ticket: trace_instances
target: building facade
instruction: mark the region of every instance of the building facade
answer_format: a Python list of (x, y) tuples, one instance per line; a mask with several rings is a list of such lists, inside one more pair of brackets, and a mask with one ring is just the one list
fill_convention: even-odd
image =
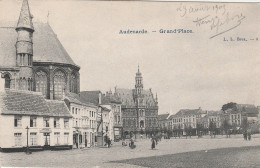
[(133, 89), (125, 89), (115, 88), (115, 92), (114, 95), (119, 98), (119, 99), (122, 103), (121, 107), (122, 113), (123, 127), (123, 131), (125, 135), (129, 135), (132, 132), (139, 132), (142, 130), (149, 129), (153, 129), (158, 127), (158, 101), (157, 96), (158, 95), (154, 96), (151, 89), (147, 90), (144, 90), (143, 79), (143, 78), (138, 66), (138, 72), (136, 73), (135, 82), (135, 88)]
[(73, 117), (72, 122), (73, 120), (73, 147), (76, 148), (81, 148), (95, 146), (96, 126), (96, 118), (98, 107), (93, 104), (85, 102), (84, 101), (80, 99), (79, 95), (72, 93), (68, 94), (67, 94), (64, 100), (66, 104), (70, 110), (70, 112)]
[(12, 151), (24, 151), (27, 145), (27, 129), (28, 131), (28, 143), (30, 150), (58, 149), (72, 149), (72, 117), (70, 114), (68, 109), (63, 101), (55, 100), (46, 100), (41, 94), (34, 92), (29, 91), (25, 91), (11, 90), (7, 89), (6, 91), (0, 93), (0, 113), (1, 111), (0, 120), (0, 133), (0, 143), (1, 151), (7, 152)]

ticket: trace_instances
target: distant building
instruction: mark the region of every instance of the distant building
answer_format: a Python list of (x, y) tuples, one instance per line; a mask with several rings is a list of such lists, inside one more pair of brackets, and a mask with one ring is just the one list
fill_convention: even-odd
[(169, 118), (167, 118), (171, 115), (168, 113), (164, 114), (159, 114), (158, 117), (158, 123), (159, 127), (163, 129), (164, 128), (168, 128), (169, 126)]
[(191, 127), (192, 129), (191, 131), (192, 135), (197, 135), (197, 125), (199, 120), (206, 115), (206, 114), (207, 113), (200, 108), (198, 109), (183, 109), (179, 110), (176, 114), (171, 116), (170, 118), (172, 121), (172, 129), (175, 130), (179, 130), (179, 134), (183, 135), (186, 134), (185, 130), (185, 126), (186, 128)]
[(136, 74), (135, 81), (135, 88), (133, 89), (127, 89), (115, 88), (115, 92), (114, 95), (119, 98), (119, 99), (122, 103), (121, 109), (122, 109), (123, 128), (124, 132), (125, 135), (129, 135), (132, 132), (138, 132), (142, 130), (149, 129), (153, 129), (158, 128), (158, 101), (157, 96), (158, 95), (154, 96), (151, 89), (147, 90), (144, 90), (143, 82), (143, 78), (138, 66), (138, 70)]
[(58, 149), (64, 148), (68, 149), (72, 149), (72, 117), (67, 107), (63, 101), (55, 100), (47, 100), (39, 93), (29, 91), (25, 91), (13, 90), (6, 89), (6, 91), (0, 93), (0, 133), (0, 147), (2, 151), (24, 151), (26, 147), (27, 141), (27, 132), (26, 127), (28, 127), (28, 145), (31, 150)]

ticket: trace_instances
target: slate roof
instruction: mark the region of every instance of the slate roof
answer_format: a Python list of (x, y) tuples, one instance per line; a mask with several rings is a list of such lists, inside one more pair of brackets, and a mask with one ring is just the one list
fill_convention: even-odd
[(28, 0), (23, 0), (23, 1), (20, 14), (17, 26), (17, 28), (27, 28), (33, 30), (34, 30), (33, 24), (32, 22), (32, 18), (29, 7), (28, 2)]
[(159, 114), (158, 116), (158, 120), (167, 120), (167, 119), (169, 116), (169, 114)]
[[(132, 89), (116, 88), (115, 95), (117, 95), (120, 99), (123, 105), (131, 106), (135, 106), (133, 95), (134, 90)], [(152, 91), (150, 89), (148, 90), (143, 90), (144, 98), (144, 103), (149, 106), (155, 106), (155, 99), (154, 99)]]
[[(75, 66), (79, 68), (79, 66), (75, 64), (65, 49), (62, 45), (54, 32), (48, 23), (44, 23), (34, 22), (33, 44), (33, 50), (34, 54), (33, 58), (33, 62), (54, 63), (64, 64), (71, 65)], [(15, 46), (17, 38), (17, 33), (15, 29), (17, 24), (14, 22), (0, 22), (0, 60), (1, 60), (0, 64), (0, 68), (10, 68), (16, 66), (16, 50)]]
[(6, 89), (6, 91), (0, 93), (0, 102), (1, 114), (5, 114), (8, 115), (12, 114), (29, 115), (50, 116), (61, 116), (72, 117), (69, 112), (64, 102), (59, 102), (51, 100), (46, 100), (41, 93), (29, 91), (13, 90)]
[(202, 110), (200, 109), (182, 109), (178, 111), (175, 115), (176, 117), (179, 116), (188, 116), (200, 114), (202, 113)]
[(99, 105), (99, 94), (102, 94), (101, 91), (81, 91), (80, 93), (80, 97), (83, 102), (87, 102), (92, 103), (95, 105)]

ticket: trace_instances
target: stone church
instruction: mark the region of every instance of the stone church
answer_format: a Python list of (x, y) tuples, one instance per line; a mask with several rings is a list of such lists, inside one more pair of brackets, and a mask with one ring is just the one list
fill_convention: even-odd
[(154, 96), (151, 89), (147, 90), (144, 89), (143, 82), (143, 78), (138, 65), (138, 72), (136, 73), (135, 82), (135, 88), (133, 89), (129, 89), (115, 88), (115, 96), (119, 98), (119, 99), (122, 103), (121, 109), (122, 111), (123, 129), (125, 134), (129, 134), (131, 132), (135, 131), (139, 132), (142, 130), (144, 131), (148, 129), (152, 130), (158, 127), (158, 101), (157, 94)]
[(80, 92), (79, 79), (80, 79), (79, 72), (80, 67), (74, 63), (60, 42), (48, 23), (41, 23), (33, 22), (28, 3), (28, 1), (24, 0), (21, 9), (19, 19), (17, 23), (1, 23), (0, 28), (0, 68), (2, 84), (6, 88), (21, 90), (26, 90), (40, 92), (43, 94), (46, 99), (61, 100), (66, 93), (73, 93), (77, 94)]

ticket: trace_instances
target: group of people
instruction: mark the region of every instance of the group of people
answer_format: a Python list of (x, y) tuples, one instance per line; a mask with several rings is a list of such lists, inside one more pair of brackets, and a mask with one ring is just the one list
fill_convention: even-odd
[(250, 131), (246, 131), (243, 133), (244, 139), (245, 140), (249, 140), (250, 142), (251, 138), (251, 132)]

